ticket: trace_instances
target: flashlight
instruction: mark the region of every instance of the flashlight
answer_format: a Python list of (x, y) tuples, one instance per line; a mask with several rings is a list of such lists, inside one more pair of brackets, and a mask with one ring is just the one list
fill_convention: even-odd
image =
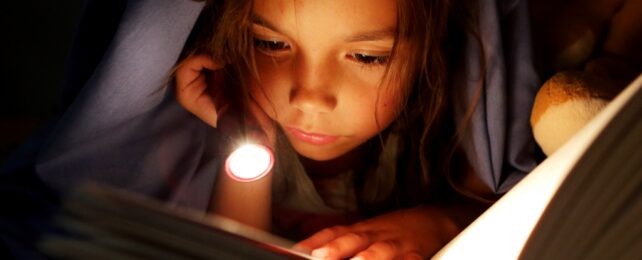
[(272, 169), (274, 162), (274, 157), (272, 151), (266, 146), (254, 144), (245, 144), (238, 148), (230, 154), (226, 160), (225, 167), (226, 173), (233, 179), (240, 182), (251, 182), (263, 178)]

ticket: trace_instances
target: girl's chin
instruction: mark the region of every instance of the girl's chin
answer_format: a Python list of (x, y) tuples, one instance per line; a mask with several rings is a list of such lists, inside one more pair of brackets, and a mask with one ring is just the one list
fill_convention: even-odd
[(335, 159), (346, 153), (342, 151), (336, 151), (332, 149), (325, 147), (320, 146), (316, 147), (304, 144), (303, 145), (297, 144), (292, 143), (293, 148), (299, 155), (311, 160), (318, 161), (327, 161)]
[(300, 151), (295, 149), (296, 151), (299, 155), (311, 160), (318, 161), (327, 161), (335, 159), (339, 157), (340, 155), (331, 154), (327, 153), (324, 153), (320, 151), (311, 151), (313, 152), (307, 151)]

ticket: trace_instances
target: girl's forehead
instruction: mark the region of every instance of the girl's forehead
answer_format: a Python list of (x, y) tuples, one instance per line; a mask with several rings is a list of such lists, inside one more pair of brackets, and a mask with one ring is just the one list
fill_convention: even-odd
[(270, 28), (282, 33), (290, 35), (299, 35), (303, 32), (309, 32), (319, 35), (344, 34), (348, 36), (360, 31), (396, 31), (397, 15), (396, 0), (259, 0), (254, 2), (253, 15), (274, 28)]

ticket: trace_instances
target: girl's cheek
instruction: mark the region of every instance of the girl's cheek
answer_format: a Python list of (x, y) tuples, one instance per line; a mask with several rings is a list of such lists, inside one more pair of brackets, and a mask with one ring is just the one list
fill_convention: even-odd
[(287, 79), (288, 73), (288, 65), (286, 61), (276, 61), (271, 58), (264, 55), (259, 54), (256, 59), (256, 64), (257, 68), (260, 78), (261, 82), (265, 85), (274, 85), (275, 82), (281, 81)]
[(256, 63), (257, 71), (259, 75), (259, 81), (255, 80), (253, 81), (251, 90), (253, 95), (261, 108), (265, 111), (268, 116), (274, 120), (276, 120), (279, 110), (282, 110), (288, 99), (289, 74), (287, 68), (284, 64), (275, 62), (269, 58), (257, 56)]
[(351, 78), (357, 81), (366, 86), (373, 87), (377, 87), (381, 84), (386, 68), (385, 66), (371, 66), (359, 64), (351, 61), (346, 61), (340, 69), (342, 74), (345, 74), (345, 77)]

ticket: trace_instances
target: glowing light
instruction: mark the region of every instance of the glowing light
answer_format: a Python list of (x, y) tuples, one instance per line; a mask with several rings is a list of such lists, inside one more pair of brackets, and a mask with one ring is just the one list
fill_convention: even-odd
[(232, 178), (238, 181), (245, 182), (249, 182), (257, 180), (265, 176), (272, 168), (274, 161), (273, 155), (270, 149), (262, 145), (250, 144), (246, 144), (235, 150), (226, 160), (226, 173)]

